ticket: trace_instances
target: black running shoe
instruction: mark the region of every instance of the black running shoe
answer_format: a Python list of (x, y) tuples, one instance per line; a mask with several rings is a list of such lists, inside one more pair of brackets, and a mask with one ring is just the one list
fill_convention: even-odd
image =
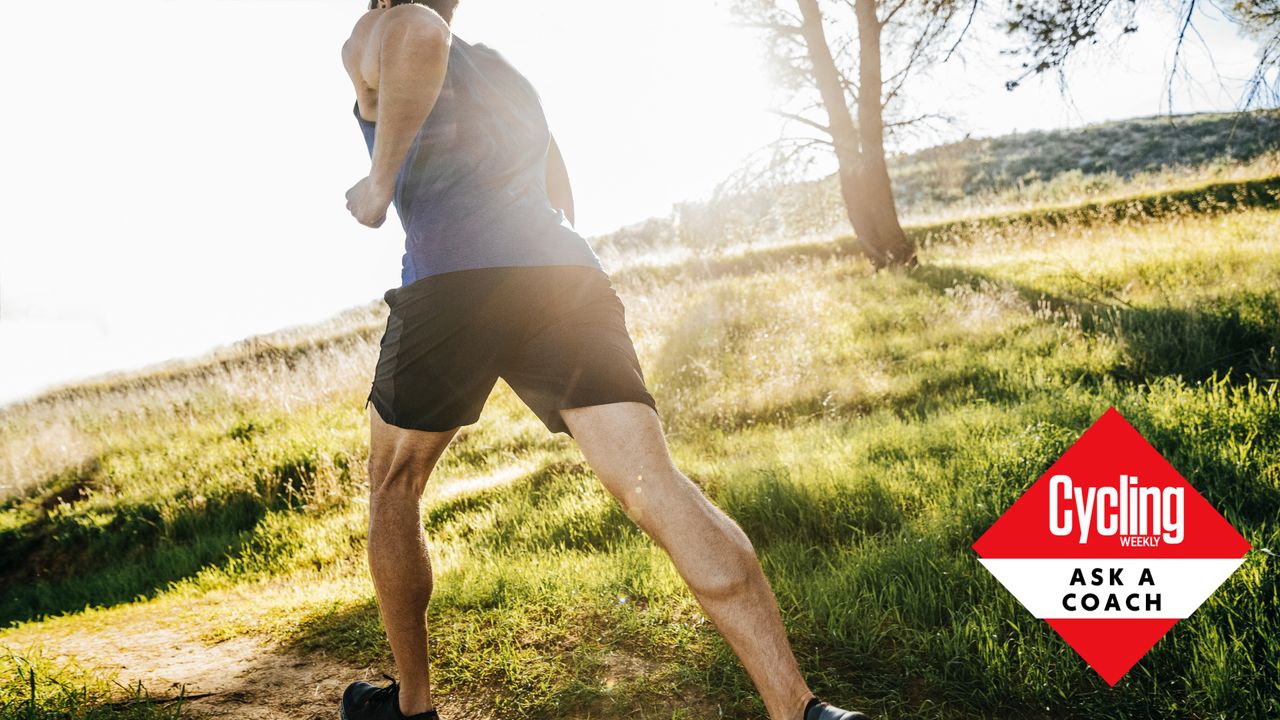
[(342, 720), (440, 720), (437, 712), (433, 710), (411, 716), (404, 716), (399, 709), (399, 685), (395, 679), (384, 674), (391, 684), (385, 687), (378, 687), (366, 682), (356, 682), (347, 687), (344, 693), (340, 710)]
[(838, 708), (827, 703), (821, 702), (814, 698), (807, 704), (803, 720), (870, 720), (869, 716), (860, 712), (848, 711)]

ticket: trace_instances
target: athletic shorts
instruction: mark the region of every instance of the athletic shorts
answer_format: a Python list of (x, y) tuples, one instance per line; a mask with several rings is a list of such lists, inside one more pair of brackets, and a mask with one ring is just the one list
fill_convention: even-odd
[(476, 422), (498, 378), (505, 381), (551, 432), (572, 435), (558, 412), (562, 409), (629, 401), (643, 403), (658, 411), (653, 397), (649, 393), (626, 325), (624, 308), (607, 274), (598, 268), (570, 265), (483, 268), (432, 275), (384, 293), (390, 312), (368, 401), (386, 423), (409, 430), (444, 431)]

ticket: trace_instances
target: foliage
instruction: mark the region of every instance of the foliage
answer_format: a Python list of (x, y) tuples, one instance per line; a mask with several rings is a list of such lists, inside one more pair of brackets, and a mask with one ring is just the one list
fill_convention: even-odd
[[(1139, 8), (1146, 6), (1135, 0), (1011, 0), (1003, 23), (1004, 29), (1018, 41), (1017, 48), (1008, 52), (1023, 57), (1023, 75), (1006, 83), (1009, 88), (1015, 87), (1028, 76), (1051, 71), (1061, 72), (1071, 58), (1090, 45), (1115, 42), (1119, 36), (1137, 31), (1136, 15)], [(1274, 0), (1237, 0), (1224, 8), (1225, 15), (1235, 21), (1242, 30), (1256, 37), (1260, 43), (1258, 62), (1242, 102), (1242, 107), (1269, 107), (1280, 101), (1280, 17), (1280, 8)], [(1182, 45), (1190, 37), (1201, 37), (1195, 23), (1200, 0), (1181, 0), (1173, 5), (1153, 4), (1155, 9), (1175, 11), (1177, 19), (1176, 49), (1168, 77), (1175, 78), (1179, 71)]]

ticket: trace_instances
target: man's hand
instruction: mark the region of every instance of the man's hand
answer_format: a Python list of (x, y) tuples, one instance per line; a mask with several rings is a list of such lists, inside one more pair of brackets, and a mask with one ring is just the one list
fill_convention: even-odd
[(363, 225), (374, 228), (380, 227), (385, 221), (389, 207), (393, 199), (394, 187), (384, 189), (375, 186), (370, 177), (365, 177), (346, 192), (347, 208), (356, 220)]

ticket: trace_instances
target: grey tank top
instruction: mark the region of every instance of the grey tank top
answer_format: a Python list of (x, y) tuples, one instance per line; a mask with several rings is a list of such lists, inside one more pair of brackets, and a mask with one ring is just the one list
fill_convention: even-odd
[[(577, 265), (604, 269), (588, 242), (572, 228), (563, 212), (550, 206), (545, 178), (551, 137), (538, 95), (530, 83), (497, 52), (481, 44), (470, 45), (454, 35), (452, 40), (447, 71), (439, 98), (415, 138), (396, 180), (394, 204), (407, 235), (402, 265), (402, 287), (428, 276), (461, 270), (506, 266)], [(354, 110), (372, 157), (377, 125), (360, 117), (358, 103)]]

